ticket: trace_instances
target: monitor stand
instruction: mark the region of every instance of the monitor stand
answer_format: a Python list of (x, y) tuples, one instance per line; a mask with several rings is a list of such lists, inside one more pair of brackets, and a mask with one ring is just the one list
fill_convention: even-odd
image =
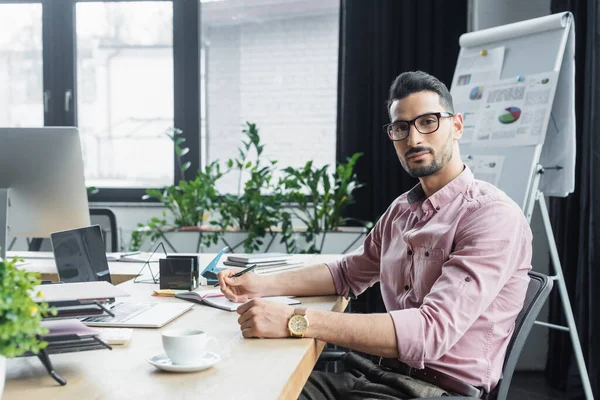
[(7, 251), (8, 237), (8, 218), (9, 196), (9, 189), (0, 189), (0, 258), (5, 260)]

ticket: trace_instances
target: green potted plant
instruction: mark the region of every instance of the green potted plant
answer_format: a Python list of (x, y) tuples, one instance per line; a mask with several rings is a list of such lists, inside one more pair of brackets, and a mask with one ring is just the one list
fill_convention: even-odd
[[(287, 199), (292, 206), (282, 216), (282, 241), (289, 253), (321, 253), (324, 245), (327, 232), (337, 231), (351, 221), (357, 222), (366, 229), (372, 227), (372, 223), (367, 221), (360, 221), (353, 218), (344, 217), (343, 212), (350, 204), (354, 203), (354, 191), (364, 185), (358, 182), (354, 168), (362, 153), (355, 153), (344, 162), (337, 165), (333, 174), (328, 173), (329, 165), (318, 168), (314, 167), (312, 161), (308, 161), (303, 167), (298, 168), (288, 167), (283, 170), (285, 174), (282, 180), (282, 184), (286, 191)], [(298, 235), (306, 242), (307, 247), (299, 248), (296, 240), (292, 220), (294, 216), (306, 226)]]
[(208, 220), (212, 212), (218, 207), (219, 197), (216, 187), (216, 183), (223, 174), (217, 161), (207, 165), (204, 169), (198, 170), (193, 179), (186, 179), (186, 173), (190, 166), (190, 162), (182, 163), (181, 157), (189, 152), (189, 148), (182, 147), (186, 139), (181, 136), (181, 131), (177, 129), (171, 129), (167, 134), (172, 140), (175, 146), (176, 160), (181, 173), (181, 179), (177, 184), (168, 186), (163, 189), (148, 189), (143, 197), (144, 200), (153, 198), (161, 202), (166, 209), (161, 216), (152, 218), (147, 222), (138, 224), (138, 229), (132, 233), (132, 239), (129, 246), (130, 250), (139, 250), (144, 238), (149, 237), (152, 241), (163, 240), (175, 250), (165, 235), (169, 232), (180, 231), (199, 231), (201, 236), (197, 246), (203, 245), (208, 246), (212, 243), (217, 244), (220, 233), (209, 226)]
[(17, 263), (22, 260), (16, 259), (11, 260), (0, 260), (0, 398), (4, 387), (6, 358), (16, 357), (28, 352), (37, 353), (47, 346), (46, 342), (40, 340), (38, 336), (47, 332), (40, 324), (43, 317), (49, 313), (55, 314), (55, 310), (49, 310), (47, 304), (43, 302), (36, 302), (32, 299), (30, 294), (34, 287), (40, 284), (38, 274), (15, 268)]
[[(237, 193), (230, 193), (222, 195), (219, 206), (220, 219), (210, 223), (220, 226), (223, 231), (234, 230), (248, 233), (243, 243), (245, 252), (259, 251), (264, 243), (264, 238), (267, 234), (274, 235), (272, 228), (279, 223), (281, 215), (281, 207), (284, 200), (280, 186), (275, 181), (273, 176), (277, 162), (269, 160), (265, 162), (261, 158), (265, 146), (261, 143), (258, 129), (255, 123), (246, 122), (246, 126), (242, 131), (248, 140), (242, 140), (242, 146), (238, 149), (239, 157), (227, 161), (228, 173), (234, 172), (238, 174), (238, 184)], [(248, 177), (244, 184), (242, 182), (244, 176)]]

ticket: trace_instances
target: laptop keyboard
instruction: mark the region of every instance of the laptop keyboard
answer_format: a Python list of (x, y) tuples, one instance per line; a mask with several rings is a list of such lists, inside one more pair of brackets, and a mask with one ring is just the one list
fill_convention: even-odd
[(104, 315), (93, 317), (89, 317), (84, 320), (84, 322), (107, 322), (113, 323), (124, 322), (137, 315), (153, 307), (154, 304), (125, 303), (117, 303), (111, 310), (115, 317), (108, 315)]

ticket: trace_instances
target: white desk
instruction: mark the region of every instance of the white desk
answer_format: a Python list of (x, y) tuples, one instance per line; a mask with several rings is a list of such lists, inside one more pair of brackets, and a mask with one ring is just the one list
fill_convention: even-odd
[[(57, 355), (50, 356), (54, 367), (69, 383), (62, 388), (49, 375), (36, 357), (7, 360), (7, 379), (3, 398), (7, 400), (22, 399), (174, 399), (296, 399), (308, 377), (325, 343), (309, 339), (244, 339), (241, 335), (237, 321), (237, 314), (197, 304), (192, 310), (162, 329), (193, 327), (203, 329), (219, 340), (219, 350), (222, 360), (211, 369), (190, 374), (167, 373), (158, 370), (147, 362), (148, 358), (162, 351), (160, 329), (135, 329), (128, 347)], [(348, 302), (336, 295), (323, 297), (301, 298), (302, 306), (343, 312)], [(181, 301), (177, 299), (148, 297), (157, 285), (135, 284), (130, 281), (121, 286), (132, 295), (132, 300)], [(307, 265), (341, 256), (306, 256)]]

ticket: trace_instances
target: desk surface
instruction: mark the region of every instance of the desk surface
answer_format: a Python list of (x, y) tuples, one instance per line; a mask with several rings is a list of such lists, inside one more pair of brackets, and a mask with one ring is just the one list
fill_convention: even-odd
[[(21, 251), (19, 252), (8, 252), (7, 258), (11, 258), (17, 255), (25, 259), (25, 263), (17, 267), (30, 271), (39, 272), (42, 280), (49, 280), (54, 281), (58, 280), (57, 270), (52, 252), (29, 252)], [(108, 262), (113, 284), (119, 284), (128, 281), (138, 274), (144, 263), (140, 262)], [(299, 261), (304, 261), (305, 265), (311, 265), (341, 258), (344, 255), (336, 254), (329, 255), (295, 255), (294, 257)], [(201, 267), (208, 264), (217, 254), (207, 253), (198, 254)], [(158, 273), (158, 263), (152, 263), (154, 272)], [(221, 262), (226, 258), (226, 254), (221, 258)], [(146, 269), (146, 273), (148, 279), (150, 277)]]
[[(201, 398), (218, 399), (296, 399), (325, 344), (313, 339), (243, 339), (237, 323), (238, 314), (196, 304), (193, 309), (161, 329), (193, 327), (203, 329), (219, 340), (218, 351), (223, 359), (209, 370), (184, 374), (161, 372), (148, 363), (147, 359), (163, 351), (159, 329), (134, 329), (129, 346), (122, 348), (115, 346), (112, 351), (102, 350), (56, 355), (51, 356), (54, 367), (69, 383), (62, 388), (49, 376), (37, 357), (31, 357), (7, 360), (7, 373), (4, 398), (9, 400), (16, 399), (173, 399)], [(129, 280), (120, 287), (132, 294), (131, 301), (148, 301), (175, 302), (179, 299), (148, 297), (157, 285), (145, 284), (135, 284)], [(343, 311), (348, 303), (337, 295), (320, 297), (301, 298), (302, 306), (338, 311)], [(322, 262), (336, 256), (304, 256), (307, 264)]]

